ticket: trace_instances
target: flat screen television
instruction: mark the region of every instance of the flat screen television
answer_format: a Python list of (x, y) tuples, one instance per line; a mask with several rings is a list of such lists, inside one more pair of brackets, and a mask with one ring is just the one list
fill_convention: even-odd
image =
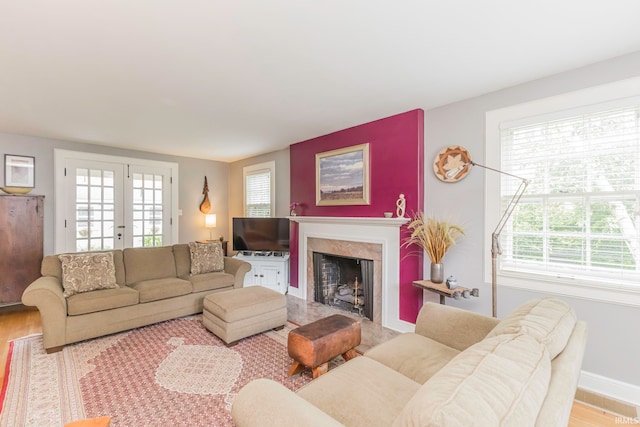
[(262, 252), (273, 251), (280, 252), (289, 251), (290, 231), (290, 227), (289, 220), (285, 218), (233, 218), (233, 249), (236, 251), (249, 251)]

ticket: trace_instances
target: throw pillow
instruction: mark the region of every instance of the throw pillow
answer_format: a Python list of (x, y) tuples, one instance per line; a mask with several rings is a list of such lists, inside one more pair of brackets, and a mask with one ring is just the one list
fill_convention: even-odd
[(522, 305), (510, 313), (496, 325), (494, 329), (485, 337), (488, 338), (503, 334), (512, 334), (523, 333), (531, 336), (543, 343), (549, 352), (551, 359), (555, 358), (565, 347), (576, 323), (576, 315), (572, 308), (563, 301), (553, 298), (537, 298)]
[(77, 293), (86, 292), (101, 289), (107, 289), (118, 288), (116, 281), (113, 253), (108, 252), (106, 253), (62, 254), (58, 256), (62, 265), (62, 282), (64, 290), (63, 295), (69, 297)]
[(224, 256), (221, 243), (217, 242), (202, 243), (194, 242), (189, 242), (191, 265), (191, 275), (195, 275), (212, 272), (219, 272), (224, 270)]

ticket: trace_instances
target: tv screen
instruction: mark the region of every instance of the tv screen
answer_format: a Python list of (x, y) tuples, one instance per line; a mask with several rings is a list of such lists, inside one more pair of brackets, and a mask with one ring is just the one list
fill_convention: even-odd
[(233, 218), (233, 246), (235, 251), (289, 251), (289, 233), (290, 227), (289, 220), (285, 218)]

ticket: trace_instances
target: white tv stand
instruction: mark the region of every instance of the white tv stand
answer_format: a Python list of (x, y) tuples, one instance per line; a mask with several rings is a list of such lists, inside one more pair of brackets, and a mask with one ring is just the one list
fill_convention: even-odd
[(283, 294), (287, 294), (289, 282), (289, 252), (269, 251), (260, 252), (242, 251), (235, 255), (235, 257), (251, 264), (251, 269), (245, 276), (243, 287), (260, 285), (277, 291)]

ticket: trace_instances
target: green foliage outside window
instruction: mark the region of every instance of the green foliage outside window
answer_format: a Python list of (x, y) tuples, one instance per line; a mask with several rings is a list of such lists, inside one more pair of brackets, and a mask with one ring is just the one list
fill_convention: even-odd
[[(580, 271), (598, 271), (640, 270), (640, 239), (638, 231), (640, 224), (640, 106), (624, 109), (529, 125), (503, 130), (503, 168), (510, 173), (525, 177), (530, 181), (527, 190), (514, 214), (506, 242), (506, 258), (515, 265), (524, 265)], [(503, 208), (511, 198), (507, 187), (503, 200)]]

